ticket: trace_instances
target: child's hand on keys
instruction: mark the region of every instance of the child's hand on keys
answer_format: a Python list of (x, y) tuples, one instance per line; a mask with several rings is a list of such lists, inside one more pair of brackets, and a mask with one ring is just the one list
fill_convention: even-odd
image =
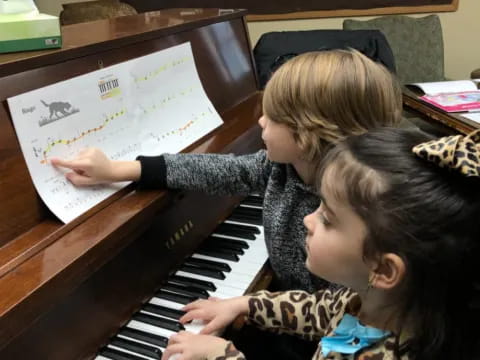
[(198, 300), (186, 305), (182, 310), (187, 312), (178, 320), (183, 324), (187, 323), (193, 320), (201, 320), (206, 325), (200, 332), (200, 334), (212, 334), (217, 332), (224, 328), (234, 321), (239, 315), (244, 315), (248, 313), (248, 296), (243, 296), (222, 300), (215, 298), (210, 298), (207, 300)]
[(221, 338), (209, 335), (202, 335), (194, 334), (186, 331), (182, 331), (171, 336), (169, 340), (168, 345), (162, 356), (162, 360), (201, 360), (206, 359), (213, 355), (224, 353), (227, 346), (227, 341)]

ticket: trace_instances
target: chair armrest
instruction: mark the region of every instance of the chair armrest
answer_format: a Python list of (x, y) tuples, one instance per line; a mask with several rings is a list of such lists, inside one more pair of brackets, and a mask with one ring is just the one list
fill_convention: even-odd
[(480, 77), (480, 68), (477, 69), (472, 71), (470, 76), (472, 80), (473, 79), (479, 79)]

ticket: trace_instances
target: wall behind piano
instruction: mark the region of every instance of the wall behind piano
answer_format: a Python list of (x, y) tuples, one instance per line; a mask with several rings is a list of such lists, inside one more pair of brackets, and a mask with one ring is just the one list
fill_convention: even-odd
[[(480, 14), (480, 0), (459, 0), (459, 9), (455, 12), (439, 13), (443, 29), (445, 48), (445, 72), (447, 77), (453, 79), (461, 79), (468, 78), (471, 71), (480, 67), (480, 47), (478, 43), (480, 31), (480, 22), (477, 15)], [(330, 18), (326, 19), (317, 19), (274, 21), (252, 22), (248, 25), (253, 46), (263, 33), (273, 31), (300, 30), (321, 29), (341, 29), (344, 18)], [(74, 2), (85, 1), (86, 0), (35, 0), (38, 7), (42, 12), (58, 15), (62, 9), (61, 4)], [(424, 16), (428, 14), (410, 15), (413, 16)], [(358, 18), (361, 19), (369, 19), (369, 17)]]

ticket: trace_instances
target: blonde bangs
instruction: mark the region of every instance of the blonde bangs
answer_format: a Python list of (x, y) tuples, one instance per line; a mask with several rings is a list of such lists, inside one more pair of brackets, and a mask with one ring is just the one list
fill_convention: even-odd
[(302, 54), (286, 62), (275, 72), (265, 88), (263, 102), (263, 111), (272, 121), (283, 124), (292, 129), (295, 139), (304, 153), (306, 159), (311, 161), (321, 158), (329, 144), (334, 144), (351, 135), (357, 135), (378, 127), (395, 125), (400, 121), (402, 104), (400, 87), (387, 69), (354, 50), (333, 50)]

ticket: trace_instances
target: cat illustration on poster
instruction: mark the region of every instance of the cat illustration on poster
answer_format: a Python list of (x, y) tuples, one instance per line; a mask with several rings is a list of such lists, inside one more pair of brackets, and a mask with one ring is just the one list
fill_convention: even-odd
[(73, 107), (69, 102), (59, 101), (54, 101), (48, 104), (45, 100), (40, 100), (43, 105), (48, 108), (49, 113), (48, 117), (44, 117), (39, 121), (39, 125), (42, 126), (57, 120), (64, 118), (77, 112), (79, 112), (79, 110)]

